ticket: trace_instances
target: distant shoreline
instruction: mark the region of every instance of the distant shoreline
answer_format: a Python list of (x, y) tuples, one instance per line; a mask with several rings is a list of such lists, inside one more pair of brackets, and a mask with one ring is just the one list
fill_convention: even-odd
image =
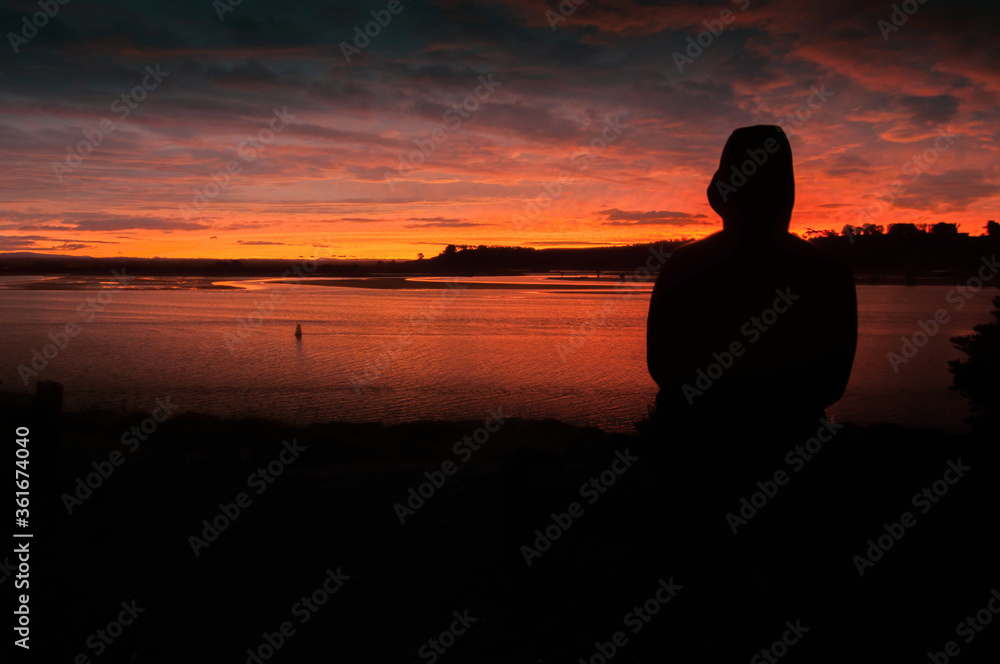
[(104, 276), (85, 276), (47, 275), (33, 278), (29, 276), (22, 280), (0, 280), (0, 290), (60, 291), (93, 290), (104, 288), (104, 284), (113, 284), (111, 288), (117, 290), (244, 290), (236, 286), (214, 283), (224, 280), (212, 277), (135, 277), (128, 287), (123, 288), (121, 284)]
[(616, 284), (556, 284), (479, 282), (469, 281), (436, 281), (413, 279), (402, 277), (386, 278), (338, 279), (319, 278), (305, 279), (300, 281), (280, 280), (272, 283), (359, 288), (402, 290), (440, 290), (447, 289), (458, 290), (471, 289), (512, 290), (525, 289), (534, 290), (545, 289), (568, 290), (610, 290), (618, 288), (617, 284), (634, 282), (624, 282), (616, 278), (612, 280)]
[[(242, 280), (253, 281), (266, 280), (270, 283), (286, 285), (299, 285), (386, 290), (436, 290), (453, 289), (492, 290), (569, 290), (579, 292), (602, 292), (621, 290), (621, 285), (653, 284), (652, 280), (647, 281), (623, 280), (614, 272), (605, 276), (547, 276), (548, 283), (490, 282), (462, 281), (487, 276), (511, 276), (507, 275), (478, 275), (474, 277), (453, 277), (445, 281), (433, 281), (426, 278), (430, 275), (420, 274), (386, 277), (339, 278), (315, 277), (292, 280), (263, 276), (234, 278), (230, 277), (185, 276), (173, 277), (135, 277), (127, 288), (103, 276), (42, 275), (16, 280), (0, 280), (0, 291), (68, 291), (101, 289), (112, 283), (111, 288), (125, 290), (212, 290), (216, 291), (247, 290), (231, 283)], [(943, 276), (922, 276), (911, 278), (895, 275), (855, 274), (856, 285), (898, 285), (919, 286), (932, 285), (955, 286), (964, 285), (968, 278), (953, 275)], [(557, 283), (561, 281), (586, 281), (595, 283)]]

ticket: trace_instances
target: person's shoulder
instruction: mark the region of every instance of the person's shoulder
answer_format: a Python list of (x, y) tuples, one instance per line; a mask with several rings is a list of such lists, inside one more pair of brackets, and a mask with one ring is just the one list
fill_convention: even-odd
[(784, 244), (785, 248), (796, 253), (800, 253), (820, 258), (827, 257), (835, 257), (830, 252), (807, 240), (805, 240), (793, 234), (789, 233), (784, 237)]
[(657, 282), (661, 285), (667, 283), (676, 283), (693, 278), (707, 270), (711, 269), (726, 255), (726, 247), (721, 231), (681, 246), (674, 250), (660, 271)]
[(830, 266), (837, 266), (846, 268), (848, 264), (840, 258), (827, 250), (820, 247), (813, 243), (790, 234), (789, 235), (784, 248), (789, 252), (812, 260), (820, 261)]
[(690, 242), (679, 247), (674, 251), (671, 257), (671, 261), (684, 263), (692, 261), (699, 261), (707, 257), (721, 253), (726, 247), (726, 242), (723, 233), (720, 231), (700, 239)]

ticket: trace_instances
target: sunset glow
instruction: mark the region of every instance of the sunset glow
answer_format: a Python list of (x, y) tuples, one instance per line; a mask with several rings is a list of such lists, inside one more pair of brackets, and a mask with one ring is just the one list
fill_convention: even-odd
[[(996, 14), (978, 2), (927, 2), (895, 26), (890, 3), (696, 2), (659, 7), (629, 1), (565, 3), (509, 0), (488, 6), (448, 0), (401, 2), (392, 15), (386, 2), (320, 4), (290, 12), (278, 1), (243, 2), (222, 13), (208, 0), (168, 3), (68, 3), (31, 38), (8, 38), (0, 62), (0, 156), (5, 166), (0, 213), (0, 250), (96, 256), (406, 258), (439, 253), (447, 243), (558, 246), (635, 243), (705, 235), (722, 227), (704, 195), (726, 139), (737, 126), (779, 123), (791, 136), (797, 192), (792, 232), (864, 224), (958, 222), (959, 231), (979, 235), (1000, 201), (1000, 56)], [(38, 2), (11, 2), (1, 15), (5, 33), (19, 35)]]

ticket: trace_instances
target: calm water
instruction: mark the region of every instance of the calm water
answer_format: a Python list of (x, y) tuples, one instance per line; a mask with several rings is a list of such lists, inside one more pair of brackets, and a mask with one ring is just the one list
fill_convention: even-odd
[[(481, 419), (491, 407), (519, 417), (550, 418), (626, 431), (645, 414), (657, 391), (645, 368), (645, 326), (650, 284), (639, 293), (551, 291), (539, 277), (517, 279), (539, 285), (535, 290), (385, 290), (283, 285), (259, 281), (236, 281), (248, 290), (104, 291), (112, 299), (88, 323), (76, 308), (101, 291), (0, 291), (5, 324), (0, 332), (2, 389), (28, 391), (16, 370), (70, 321), (82, 329), (37, 377), (65, 383), (67, 410), (89, 407), (152, 409), (155, 399), (168, 396), (182, 409), (226, 416), (255, 415), (300, 422), (340, 420), (394, 422), (421, 419)], [(951, 390), (947, 360), (962, 357), (947, 339), (972, 332), (972, 325), (988, 321), (995, 289), (980, 292), (959, 312), (946, 298), (951, 286), (859, 286), (859, 342), (852, 377), (844, 398), (827, 411), (838, 420), (866, 424), (889, 422), (962, 431), (968, 403)], [(908, 363), (894, 372), (885, 357), (938, 308), (946, 308), (954, 318)], [(240, 334), (239, 319), (275, 308)], [(305, 335), (297, 341), (292, 333), (299, 322)]]

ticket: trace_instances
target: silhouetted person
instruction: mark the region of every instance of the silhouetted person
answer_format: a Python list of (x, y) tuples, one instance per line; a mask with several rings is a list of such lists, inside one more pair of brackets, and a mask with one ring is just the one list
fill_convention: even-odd
[(670, 533), (666, 545), (637, 547), (653, 553), (646, 563), (691, 585), (689, 594), (678, 598), (678, 622), (663, 627), (675, 634), (699, 634), (698, 643), (712, 644), (712, 657), (750, 659), (754, 642), (766, 645), (781, 635), (782, 620), (795, 619), (814, 593), (810, 557), (823, 537), (807, 529), (807, 509), (800, 493), (804, 480), (770, 502), (753, 523), (737, 524), (725, 515), (740, 512), (740, 499), (760, 490), (754, 482), (771, 480), (776, 470), (790, 471), (784, 456), (823, 427), (824, 409), (840, 399), (848, 382), (857, 340), (857, 308), (853, 277), (848, 267), (830, 254), (788, 233), (795, 198), (791, 147), (781, 127), (761, 125), (736, 129), (728, 140), (707, 191), (710, 204), (722, 218), (724, 230), (677, 249), (660, 273), (651, 297), (647, 333), (647, 364), (660, 390), (646, 453), (661, 480), (655, 487), (659, 532)]
[(733, 424), (736, 419), (789, 429), (816, 423), (826, 408), (841, 397), (849, 377), (856, 346), (857, 318), (854, 282), (849, 268), (826, 252), (787, 232), (795, 199), (791, 148), (781, 127), (759, 125), (735, 130), (724, 148), (719, 167), (708, 188), (709, 203), (722, 218), (724, 230), (678, 249), (659, 275), (651, 298), (647, 332), (647, 362), (650, 373), (660, 388), (657, 400), (658, 419), (664, 423)]

